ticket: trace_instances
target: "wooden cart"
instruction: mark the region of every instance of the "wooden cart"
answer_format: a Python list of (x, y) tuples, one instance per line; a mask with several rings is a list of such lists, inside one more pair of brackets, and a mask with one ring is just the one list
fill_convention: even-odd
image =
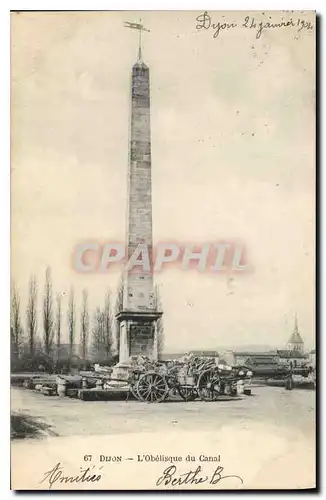
[(216, 401), (221, 394), (225, 394), (226, 388), (230, 388), (228, 392), (230, 395), (235, 394), (234, 388), (239, 380), (245, 378), (245, 373), (235, 368), (222, 371), (212, 359), (208, 360), (204, 360), (198, 359), (188, 364), (184, 363), (176, 364), (171, 367), (158, 363), (149, 370), (143, 368), (132, 370), (129, 381), (130, 387), (130, 391), (136, 399), (144, 402), (153, 403), (158, 403), (164, 401), (170, 396), (177, 394), (185, 401), (192, 401), (199, 397), (203, 401)]

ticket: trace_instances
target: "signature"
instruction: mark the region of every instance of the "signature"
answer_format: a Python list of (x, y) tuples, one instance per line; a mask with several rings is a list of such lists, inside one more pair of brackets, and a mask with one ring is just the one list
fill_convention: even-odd
[(191, 484), (191, 485), (207, 483), (213, 486), (223, 480), (233, 478), (242, 483), (243, 485), (243, 480), (240, 476), (236, 475), (223, 475), (224, 467), (218, 466), (215, 470), (212, 475), (204, 475), (202, 467), (198, 466), (196, 470), (191, 470), (181, 474), (177, 473), (177, 467), (173, 465), (168, 467), (163, 471), (163, 475), (159, 477), (156, 483), (157, 486), (162, 485), (178, 486), (183, 485)]
[(65, 475), (63, 468), (59, 461), (51, 470), (44, 473), (44, 478), (39, 483), (48, 482), (49, 488), (50, 490), (55, 483), (63, 483), (68, 484), (90, 482), (97, 482), (103, 477), (100, 473), (93, 470), (95, 466), (84, 468), (80, 466), (80, 473), (76, 475), (71, 476)]

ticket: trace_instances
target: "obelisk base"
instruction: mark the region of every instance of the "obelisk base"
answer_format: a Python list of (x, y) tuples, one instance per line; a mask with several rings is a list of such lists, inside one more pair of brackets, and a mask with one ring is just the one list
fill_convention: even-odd
[(157, 320), (162, 316), (162, 312), (152, 311), (150, 312), (122, 311), (115, 316), (119, 322), (120, 334), (119, 362), (123, 362), (131, 356), (141, 355), (149, 357), (154, 360), (158, 360), (157, 343)]

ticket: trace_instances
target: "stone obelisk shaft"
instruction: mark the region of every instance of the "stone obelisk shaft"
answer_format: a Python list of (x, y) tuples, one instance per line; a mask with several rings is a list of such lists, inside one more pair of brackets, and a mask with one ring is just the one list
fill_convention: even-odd
[(144, 355), (157, 359), (157, 320), (161, 315), (156, 309), (153, 286), (152, 263), (152, 189), (151, 166), (151, 138), (150, 115), (150, 77), (148, 68), (141, 59), (141, 50), (137, 62), (132, 69), (132, 89), (130, 135), (128, 181), (127, 239), (128, 253), (129, 258), (141, 246), (149, 257), (150, 269), (145, 271), (140, 265), (130, 270), (126, 269), (124, 276), (124, 291), (123, 310), (117, 315), (120, 325), (120, 361), (124, 361), (131, 355)]
[[(152, 205), (151, 150), (150, 109), (150, 79), (148, 67), (142, 62), (138, 61), (132, 68), (132, 91), (130, 137), (129, 167), (128, 178), (128, 206), (127, 239), (129, 256), (137, 249), (138, 245), (143, 244), (151, 259), (152, 247)], [(153, 279), (152, 272), (144, 272), (140, 267), (126, 273), (125, 280), (124, 308), (128, 310), (143, 311), (154, 308), (153, 291)]]

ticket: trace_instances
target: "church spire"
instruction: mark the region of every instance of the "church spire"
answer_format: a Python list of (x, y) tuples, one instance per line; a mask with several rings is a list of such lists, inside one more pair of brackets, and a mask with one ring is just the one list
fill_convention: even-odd
[(292, 333), (288, 342), (288, 346), (290, 350), (296, 351), (303, 352), (304, 341), (303, 340), (300, 334), (298, 327), (298, 322), (297, 313), (295, 313), (294, 329)]
[(299, 332), (298, 327), (297, 312), (295, 314), (295, 322), (294, 329), (294, 333), (298, 334)]

